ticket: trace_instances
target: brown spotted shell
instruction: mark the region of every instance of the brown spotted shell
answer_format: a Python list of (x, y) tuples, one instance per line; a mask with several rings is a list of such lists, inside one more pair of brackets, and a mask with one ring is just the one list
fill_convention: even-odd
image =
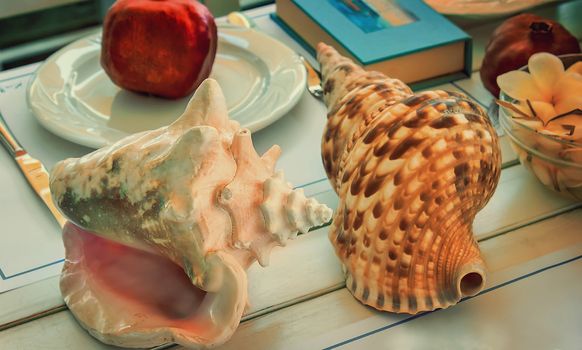
[(329, 113), (322, 144), (322, 153), (325, 169), (340, 199), (330, 232), (330, 239), (346, 270), (347, 287), (358, 300), (377, 309), (395, 312), (413, 313), (447, 307), (458, 302), (462, 297), (476, 294), (483, 288), (485, 281), (485, 268), (472, 233), (472, 223), (475, 216), (493, 194), (499, 179), (501, 159), (497, 136), (482, 108), (462, 94), (437, 90), (414, 94), (404, 83), (375, 72), (367, 72), (328, 46), (319, 44), (318, 56), (322, 69), (325, 98)]

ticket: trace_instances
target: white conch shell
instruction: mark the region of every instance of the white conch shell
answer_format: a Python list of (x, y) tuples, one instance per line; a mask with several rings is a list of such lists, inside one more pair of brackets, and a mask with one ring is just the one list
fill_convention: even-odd
[[(69, 159), (57, 164), (51, 174), (51, 189), (55, 201), (61, 210), (75, 225), (67, 224), (64, 234), (67, 257), (61, 279), (61, 290), (67, 304), (79, 322), (95, 336), (106, 343), (128, 347), (146, 347), (174, 341), (189, 347), (207, 347), (225, 342), (236, 329), (247, 301), (247, 282), (245, 269), (257, 259), (263, 266), (267, 264), (270, 250), (314, 226), (322, 225), (331, 218), (331, 209), (305, 198), (301, 190), (294, 190), (274, 168), (281, 150), (275, 145), (261, 157), (254, 149), (250, 132), (229, 119), (222, 91), (214, 80), (209, 79), (201, 84), (182, 116), (170, 126), (130, 136), (114, 144), (77, 159)], [(144, 274), (150, 274), (167, 281), (160, 285), (147, 285), (154, 295), (145, 293), (138, 285), (147, 283)], [(177, 285), (176, 297), (160, 292), (171, 283)], [(172, 271), (159, 272), (161, 266)], [(126, 279), (134, 281), (129, 287)]]
[(501, 159), (496, 134), (483, 109), (464, 95), (437, 90), (415, 94), (402, 82), (375, 72), (367, 72), (329, 46), (318, 44), (318, 59), (321, 64), (325, 100), (329, 113), (322, 143), (322, 156), (327, 174), (340, 199), (328, 236), (345, 268), (347, 276), (346, 286), (359, 301), (381, 310), (412, 313), (447, 307), (459, 301), (462, 297), (476, 294), (484, 287), (485, 269), (477, 244), (472, 235), (472, 222), (476, 214), (487, 202), (492, 195), (499, 179)]

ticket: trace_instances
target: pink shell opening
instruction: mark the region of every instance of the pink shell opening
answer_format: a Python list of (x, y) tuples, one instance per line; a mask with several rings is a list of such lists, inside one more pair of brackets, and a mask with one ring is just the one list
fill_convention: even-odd
[[(194, 286), (182, 268), (166, 257), (124, 245), (98, 236), (69, 223), (64, 228), (63, 237), (67, 250), (67, 258), (61, 288), (76, 289), (69, 278), (73, 278), (77, 284), (81, 278), (85, 288), (92, 291), (85, 296), (96, 299), (89, 302), (95, 306), (116, 310), (118, 323), (104, 326), (112, 330), (116, 327), (118, 332), (123, 329), (129, 333), (141, 329), (180, 328), (182, 332), (195, 337), (205, 334), (213, 333), (210, 325), (199, 322), (195, 317), (205, 298), (213, 296)], [(81, 303), (86, 303), (85, 298), (81, 298)], [(94, 310), (93, 306), (86, 309)], [(74, 274), (85, 275), (80, 277)], [(85, 315), (86, 318), (94, 315)]]

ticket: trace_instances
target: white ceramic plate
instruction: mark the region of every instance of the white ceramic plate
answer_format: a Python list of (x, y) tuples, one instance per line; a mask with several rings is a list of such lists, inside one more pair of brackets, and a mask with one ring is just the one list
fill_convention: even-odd
[(438, 12), (445, 15), (455, 16), (482, 17), (484, 16), (491, 17), (503, 16), (512, 14), (537, 6), (547, 3), (560, 0), (425, 0), (426, 3)]
[[(170, 100), (133, 93), (122, 89), (113, 84), (100, 65), (100, 33), (74, 42), (52, 55), (40, 66), (28, 88), (28, 104), (41, 124), (56, 135), (75, 143), (94, 148), (110, 144), (132, 133), (153, 129), (169, 124), (181, 114), (191, 96), (176, 100)], [(211, 76), (218, 81), (226, 97), (230, 118), (239, 121), (243, 127), (256, 131), (269, 125), (285, 114), (297, 103), (305, 87), (306, 74), (297, 54), (289, 48), (273, 38), (254, 30), (220, 25), (217, 54)]]

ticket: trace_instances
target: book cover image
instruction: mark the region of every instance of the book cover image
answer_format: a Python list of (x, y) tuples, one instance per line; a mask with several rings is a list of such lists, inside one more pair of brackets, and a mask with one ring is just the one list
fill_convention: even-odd
[(393, 26), (397, 26), (407, 24), (413, 22), (414, 18), (391, 0), (326, 0), (348, 19), (365, 33), (369, 33), (385, 29)]
[(386, 28), (390, 25), (380, 17), (376, 11), (371, 8), (364, 2), (360, 0), (328, 0), (328, 2), (349, 19), (353, 23), (366, 33), (381, 30)]

